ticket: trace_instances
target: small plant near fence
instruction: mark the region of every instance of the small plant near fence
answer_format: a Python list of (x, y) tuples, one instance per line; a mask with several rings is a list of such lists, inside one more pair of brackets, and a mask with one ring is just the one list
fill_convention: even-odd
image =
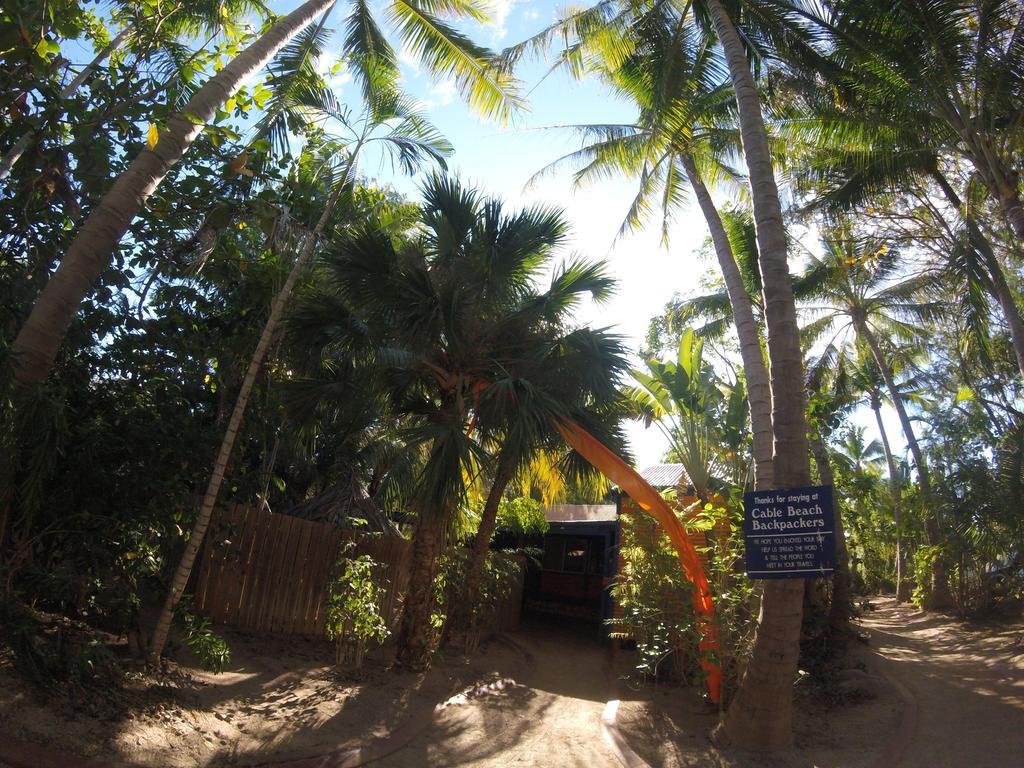
[(333, 570), (326, 609), (326, 631), (328, 638), (336, 642), (336, 663), (344, 670), (359, 674), (371, 642), (382, 643), (390, 634), (383, 612), (383, 602), (386, 592), (387, 581), (383, 573), (385, 567), (369, 555), (354, 555), (355, 545), (351, 542), (343, 547)]
[(231, 658), (230, 648), (225, 640), (213, 630), (211, 623), (207, 618), (196, 615), (191, 599), (187, 597), (178, 604), (176, 615), (182, 627), (182, 638), (191, 650), (202, 668), (219, 674), (230, 664)]
[(635, 668), (644, 678), (680, 683), (694, 679), (699, 673), (696, 629), (691, 603), (691, 586), (681, 570), (676, 552), (655, 521), (644, 513), (622, 514), (620, 553), (622, 564), (619, 576), (612, 588), (612, 594), (619, 607), (619, 615), (612, 620), (611, 637), (635, 641), (638, 656)]

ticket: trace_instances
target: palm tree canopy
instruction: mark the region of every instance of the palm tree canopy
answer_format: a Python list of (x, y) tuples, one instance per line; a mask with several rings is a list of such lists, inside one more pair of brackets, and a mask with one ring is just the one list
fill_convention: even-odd
[[(402, 417), (402, 437), (425, 457), (418, 481), (426, 514), (459, 502), (468, 481), (488, 459), (487, 446), (513, 442), (524, 455), (527, 449), (558, 446), (553, 420), (574, 420), (618, 449), (623, 443), (614, 419), (620, 376), (628, 369), (621, 339), (606, 331), (572, 326), (571, 315), (584, 296), (602, 302), (614, 287), (603, 266), (576, 257), (553, 264), (568, 231), (561, 211), (539, 206), (509, 213), (498, 200), (484, 198), (451, 177), (435, 175), (424, 185), (421, 227), (400, 237), (371, 225), (347, 232), (335, 240), (323, 257), (320, 280), (313, 294), (293, 320), (293, 332), (319, 334), (328, 353), (336, 343), (346, 357), (356, 350), (363, 365), (373, 368), (393, 412)], [(548, 286), (540, 288), (541, 275), (551, 269)], [(315, 395), (317, 388), (305, 383), (306, 392)]]

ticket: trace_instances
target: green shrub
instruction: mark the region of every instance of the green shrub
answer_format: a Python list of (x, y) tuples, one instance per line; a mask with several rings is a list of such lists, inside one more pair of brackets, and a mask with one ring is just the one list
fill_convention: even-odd
[(542, 536), (548, 532), (549, 525), (546, 519), (540, 501), (527, 497), (519, 497), (512, 499), (503, 499), (499, 506), (496, 522), (496, 530), (506, 531), (512, 534), (526, 537), (537, 536)]
[(613, 637), (634, 640), (638, 654), (636, 670), (647, 678), (682, 682), (699, 676), (697, 649), (698, 636), (691, 603), (691, 585), (682, 572), (675, 549), (655, 521), (643, 513), (621, 515), (620, 553), (622, 568), (611, 591), (620, 609), (618, 617), (610, 620)]
[(341, 555), (335, 565), (329, 588), (329, 596), (326, 611), (326, 629), (328, 638), (336, 641), (336, 662), (342, 667), (355, 672), (361, 671), (366, 651), (371, 641), (382, 643), (390, 634), (382, 612), (387, 579), (382, 575), (384, 567), (368, 554), (353, 556), (355, 546), (351, 542), (342, 548)]
[(191, 650), (202, 668), (219, 674), (230, 664), (231, 658), (230, 648), (225, 640), (213, 631), (211, 623), (207, 618), (194, 615), (191, 611), (184, 611), (182, 615), (183, 635), (184, 640)]

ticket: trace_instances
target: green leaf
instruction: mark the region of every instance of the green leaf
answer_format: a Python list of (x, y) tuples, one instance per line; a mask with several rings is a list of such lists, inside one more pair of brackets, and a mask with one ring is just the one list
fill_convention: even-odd
[(43, 59), (47, 59), (52, 55), (56, 55), (60, 50), (60, 45), (56, 42), (43, 38), (35, 45), (35, 50), (39, 57)]
[(976, 397), (975, 393), (971, 388), (966, 385), (961, 385), (958, 390), (956, 397), (956, 402), (974, 401)]

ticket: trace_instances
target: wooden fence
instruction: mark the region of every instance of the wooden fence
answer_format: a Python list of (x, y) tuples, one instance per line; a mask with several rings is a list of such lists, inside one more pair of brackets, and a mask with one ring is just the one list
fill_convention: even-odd
[[(398, 536), (359, 534), (327, 524), (235, 505), (215, 514), (204, 550), (194, 593), (196, 610), (216, 622), (248, 630), (297, 635), (323, 635), (330, 573), (343, 543), (354, 541), (356, 555), (368, 554), (383, 565), (387, 583), (381, 612), (393, 634), (397, 632), (402, 599), (408, 590), (412, 542)], [(522, 574), (509, 595), (498, 608), (497, 625), (501, 631), (518, 627), (523, 583)]]
[(382, 613), (392, 628), (397, 620), (400, 596), (408, 589), (411, 542), (398, 536), (359, 535), (332, 525), (235, 505), (218, 512), (211, 525), (194, 594), (197, 611), (215, 621), (248, 630), (301, 635), (320, 635), (324, 633), (326, 603), (330, 573), (343, 543), (354, 540), (356, 554), (368, 554), (386, 566), (387, 585)]

